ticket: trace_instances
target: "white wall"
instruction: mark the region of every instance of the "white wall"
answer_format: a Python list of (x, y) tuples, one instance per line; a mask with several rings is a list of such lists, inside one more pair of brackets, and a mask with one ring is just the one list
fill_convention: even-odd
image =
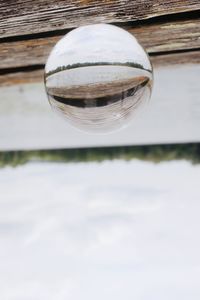
[(19, 85), (10, 87), (4, 87), (0, 89), (0, 150), (60, 148), (118, 145), (130, 145), (160, 143), (200, 142), (200, 87), (199, 83), (200, 65), (192, 65), (188, 65), (157, 68), (155, 71), (155, 83), (152, 97), (150, 102), (145, 111), (141, 111), (127, 128), (109, 135), (91, 135), (80, 132), (73, 128), (53, 113), (50, 108), (44, 91), (44, 87), (42, 83), (38, 84)]

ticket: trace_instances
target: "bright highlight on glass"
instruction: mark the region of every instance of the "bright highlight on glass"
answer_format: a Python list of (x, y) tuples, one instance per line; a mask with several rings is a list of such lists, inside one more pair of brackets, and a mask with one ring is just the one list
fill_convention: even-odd
[(126, 31), (116, 26), (105, 24), (97, 24), (93, 25), (83, 26), (73, 30), (64, 36), (55, 46), (50, 54), (45, 67), (45, 82), (47, 95), (52, 108), (63, 116), (70, 123), (81, 130), (89, 132), (98, 132), (107, 133), (125, 126), (132, 118), (136, 110), (150, 99), (152, 84), (152, 67), (147, 54), (134, 37)]

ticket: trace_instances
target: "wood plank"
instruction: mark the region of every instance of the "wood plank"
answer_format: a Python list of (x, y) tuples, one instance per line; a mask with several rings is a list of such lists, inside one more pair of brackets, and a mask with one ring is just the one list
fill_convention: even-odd
[(0, 36), (1, 38), (13, 36), (28, 35), (35, 33), (47, 32), (52, 31), (76, 27), (82, 25), (93, 23), (107, 23), (135, 21), (147, 19), (160, 16), (193, 11), (200, 9), (200, 0), (168, 0), (164, 1), (160, 0), (147, 0), (149, 1), (137, 0), (133, 1), (127, 0), (73, 0), (69, 1), (59, 0), (34, 0), (36, 1), (28, 0), (1, 0), (0, 3)]
[(74, 129), (52, 112), (44, 91), (43, 83), (33, 84), (17, 85), (9, 87), (4, 87), (0, 89), (1, 98), (0, 119), (0, 150), (48, 149), (78, 147), (102, 146), (125, 145), (182, 142), (200, 142), (200, 87), (199, 83), (200, 65), (185, 65), (172, 67), (160, 67), (155, 70), (154, 78), (155, 79), (152, 97), (145, 109), (138, 111), (133, 118), (130, 126), (122, 131), (107, 135), (92, 134), (85, 134)]
[(32, 83), (39, 82), (43, 81), (43, 76), (44, 72), (43, 69), (39, 69), (41, 70), (35, 70), (30, 72), (24, 71), (17, 72), (5, 74), (6, 75), (0, 75), (0, 87), (5, 86), (17, 85), (22, 84)]
[[(128, 31), (137, 37), (140, 42), (146, 49), (148, 53), (172, 51), (193, 49), (200, 48), (200, 19), (194, 19), (190, 20), (182, 20), (175, 22), (161, 23), (147, 25), (137, 26), (133, 28), (131, 27), (125, 27)], [(17, 41), (0, 43), (0, 62), (1, 60), (0, 68), (13, 68), (25, 66), (29, 66), (41, 64), (45, 64), (48, 55), (55, 44), (62, 36), (54, 36), (41, 38)]]
[(146, 49), (148, 53), (173, 51), (200, 48), (200, 18), (197, 19), (182, 20), (171, 22), (159, 23), (132, 28), (129, 30), (132, 34), (136, 36), (140, 42)]
[[(200, 51), (188, 51), (190, 52), (175, 53), (152, 56), (150, 57), (154, 68), (166, 66), (176, 65), (187, 64), (200, 64)], [(9, 86), (13, 85), (30, 83), (41, 82), (43, 81), (43, 76), (44, 72), (43, 68), (38, 70), (30, 71), (22, 71), (13, 73), (9, 73), (2, 75), (0, 75), (0, 87), (5, 86)]]
[(200, 51), (188, 51), (190, 52), (172, 53), (167, 54), (152, 56), (150, 56), (150, 58), (154, 68), (168, 66), (168, 67), (173, 65), (175, 66), (187, 64), (200, 64)]

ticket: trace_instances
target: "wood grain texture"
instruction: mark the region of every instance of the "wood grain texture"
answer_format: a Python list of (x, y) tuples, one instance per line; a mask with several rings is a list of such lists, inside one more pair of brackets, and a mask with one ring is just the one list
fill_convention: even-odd
[(52, 31), (76, 27), (82, 25), (93, 23), (107, 23), (135, 21), (147, 19), (160, 16), (193, 11), (200, 9), (200, 0), (168, 0), (164, 1), (160, 0), (150, 0), (146, 1), (140, 0), (71, 0), (68, 1), (64, 0), (34, 0), (0, 0), (0, 36), (1, 38), (13, 36), (28, 35), (35, 33), (47, 32)]
[(150, 57), (154, 68), (161, 67), (166, 67), (164, 66), (172, 67), (173, 65), (175, 66), (183, 64), (200, 64), (200, 51), (190, 51), (188, 52), (174, 53), (164, 54), (153, 56)]
[(179, 21), (160, 23), (152, 24), (129, 29), (130, 33), (136, 36), (143, 46), (144, 45), (146, 48), (148, 53), (175, 51), (186, 50), (191, 49), (200, 48), (200, 17), (199, 19), (183, 20)]
[[(192, 52), (175, 53), (152, 56), (150, 57), (152, 62), (155, 69), (160, 67), (169, 66), (180, 64), (195, 64), (199, 63), (200, 65), (200, 51), (190, 51)], [(10, 73), (2, 75), (0, 75), (0, 87), (5, 86), (9, 86), (13, 85), (30, 83), (41, 82), (43, 81), (44, 71), (43, 69), (38, 69), (40, 70), (29, 71)]]
[(17, 85), (21, 84), (34, 83), (43, 81), (44, 75), (44, 70), (42, 69), (38, 70), (36, 70), (29, 72), (24, 71), (12, 73), (4, 74), (5, 75), (0, 75), (0, 87), (5, 86)]
[[(192, 19), (194, 20), (189, 20), (173, 22), (136, 26), (135, 28), (128, 27), (124, 28), (137, 37), (140, 42), (146, 49), (149, 54), (153, 53), (194, 49), (200, 48), (200, 19)], [(55, 44), (63, 36), (54, 36), (52, 37), (40, 38), (20, 41), (6, 42), (0, 44), (0, 69), (5, 68), (12, 68), (42, 64), (45, 64), (48, 55)]]

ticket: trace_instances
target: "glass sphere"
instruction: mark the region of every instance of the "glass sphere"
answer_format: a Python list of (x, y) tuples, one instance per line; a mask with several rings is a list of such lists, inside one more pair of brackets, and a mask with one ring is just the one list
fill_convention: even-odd
[(125, 126), (132, 117), (137, 109), (150, 98), (152, 86), (153, 74), (152, 67), (148, 56), (135, 37), (128, 32), (116, 26), (105, 24), (97, 24), (93, 25), (83, 26), (73, 30), (67, 34), (55, 45), (48, 58), (45, 68), (45, 82), (47, 95), (52, 108), (59, 113), (74, 126), (82, 130), (89, 132), (100, 132), (105, 133)]

